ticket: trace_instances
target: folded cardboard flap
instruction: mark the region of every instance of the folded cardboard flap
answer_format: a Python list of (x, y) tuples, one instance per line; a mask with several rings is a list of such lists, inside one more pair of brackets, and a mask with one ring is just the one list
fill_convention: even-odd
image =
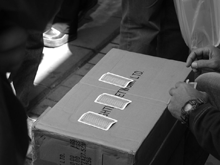
[(74, 164), (99, 165), (111, 165), (111, 163), (118, 165), (133, 165), (134, 161), (134, 155), (114, 149), (115, 148), (109, 148), (104, 145), (97, 145), (97, 144), (70, 137), (60, 136), (49, 132), (45, 132), (42, 136), (42, 132), (35, 130), (35, 147), (33, 160), (35, 165), (43, 165), (40, 163), (46, 163), (48, 162), (58, 164), (66, 164), (64, 165)]

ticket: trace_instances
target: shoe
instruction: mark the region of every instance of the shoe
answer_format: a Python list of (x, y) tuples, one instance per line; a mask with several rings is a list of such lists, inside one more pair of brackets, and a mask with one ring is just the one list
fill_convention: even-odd
[[(43, 38), (44, 46), (52, 48), (58, 47), (63, 45), (67, 43), (68, 42), (75, 40), (77, 37), (77, 25), (72, 26), (69, 28), (73, 28), (69, 31), (72, 31), (71, 34), (64, 33), (53, 27), (48, 30), (47, 31), (43, 33)], [(78, 24), (85, 16), (87, 12), (95, 6), (98, 2), (98, 0), (91, 0), (84, 2), (82, 0), (82, 3), (80, 9), (80, 10), (77, 16), (79, 21), (78, 20)]]
[(58, 47), (63, 45), (71, 40), (75, 40), (77, 37), (75, 34), (73, 37), (73, 34), (70, 38), (69, 34), (67, 34), (63, 33), (56, 29), (52, 27), (53, 28), (51, 28), (45, 32), (44, 31), (43, 36), (44, 46), (52, 48)]

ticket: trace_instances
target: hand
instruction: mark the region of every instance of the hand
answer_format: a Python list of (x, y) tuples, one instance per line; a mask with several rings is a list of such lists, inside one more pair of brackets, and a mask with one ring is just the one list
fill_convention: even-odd
[(188, 57), (186, 64), (187, 67), (192, 67), (193, 71), (195, 71), (195, 72), (202, 69), (210, 69), (214, 70), (218, 72), (220, 72), (220, 49), (219, 49), (215, 47), (206, 47), (204, 48), (200, 48), (193, 51), (192, 51)]
[(169, 104), (168, 105), (168, 109), (175, 118), (180, 119), (181, 111), (182, 107), (184, 106), (186, 102), (193, 99), (197, 99), (197, 98), (201, 99), (205, 102), (207, 102), (208, 98), (208, 96), (205, 92), (201, 92), (195, 89), (189, 84), (182, 82), (178, 82), (177, 84), (176, 82), (175, 88), (171, 88), (169, 92), (170, 96), (171, 94), (171, 99)]
[(25, 55), (25, 51), (27, 36), (27, 34), (25, 30), (15, 25), (11, 24), (6, 24), (6, 25), (1, 27), (0, 30), (0, 73), (12, 72), (16, 72), (23, 61)]

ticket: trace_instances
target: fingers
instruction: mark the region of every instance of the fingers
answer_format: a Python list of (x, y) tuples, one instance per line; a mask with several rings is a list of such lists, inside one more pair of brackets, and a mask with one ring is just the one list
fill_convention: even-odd
[(183, 82), (179, 82), (175, 84), (175, 87), (174, 87), (169, 90), (169, 93), (172, 97), (174, 95), (175, 91), (182, 83)]
[(175, 93), (175, 89), (176, 91), (178, 87), (179, 88), (181, 85), (185, 85), (187, 83), (183, 82), (178, 82), (174, 85), (176, 86), (174, 87), (169, 90), (169, 93), (172, 97)]
[(190, 67), (193, 61), (195, 61), (196, 57), (197, 56), (195, 52), (191, 52), (187, 59), (186, 63), (186, 67)]
[(196, 61), (192, 63), (192, 68), (195, 69), (210, 68), (214, 68), (215, 67), (215, 63), (211, 60), (198, 60), (200, 61)]
[[(193, 68), (192, 63), (197, 60), (203, 59), (207, 59), (211, 53), (211, 51), (212, 47), (206, 47), (204, 48), (199, 48), (195, 50), (192, 51), (189, 55), (186, 62), (186, 66), (188, 67), (192, 66)], [(196, 67), (195, 65), (197, 64), (195, 62), (193, 65)]]

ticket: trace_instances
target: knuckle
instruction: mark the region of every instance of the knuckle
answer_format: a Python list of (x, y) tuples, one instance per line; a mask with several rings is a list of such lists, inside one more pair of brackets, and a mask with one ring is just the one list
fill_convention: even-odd
[(175, 92), (175, 88), (171, 88), (169, 91), (169, 93), (172, 97), (173, 96)]

